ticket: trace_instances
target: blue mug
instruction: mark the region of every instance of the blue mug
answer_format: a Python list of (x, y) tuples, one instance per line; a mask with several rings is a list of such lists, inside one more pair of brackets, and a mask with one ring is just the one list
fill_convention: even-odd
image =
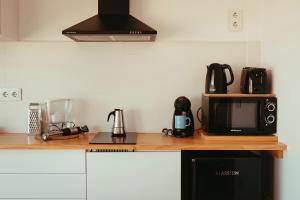
[(175, 129), (185, 129), (186, 127), (191, 125), (191, 119), (188, 117), (184, 115), (176, 115), (175, 118)]

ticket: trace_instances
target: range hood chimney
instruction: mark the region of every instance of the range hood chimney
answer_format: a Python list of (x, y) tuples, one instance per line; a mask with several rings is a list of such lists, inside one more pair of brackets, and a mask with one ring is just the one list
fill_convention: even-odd
[(80, 42), (146, 42), (155, 41), (157, 31), (142, 22), (129, 14), (129, 9), (130, 11), (129, 0), (98, 0), (98, 14), (67, 29), (62, 31), (62, 34), (70, 38), (75, 41)]

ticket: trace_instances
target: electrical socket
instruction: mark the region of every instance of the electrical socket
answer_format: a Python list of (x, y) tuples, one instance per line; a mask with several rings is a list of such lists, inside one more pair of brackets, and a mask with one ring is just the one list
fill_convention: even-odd
[(235, 9), (237, 10), (230, 10), (229, 15), (229, 29), (233, 32), (241, 32), (243, 29), (243, 11), (241, 10)]
[(22, 89), (20, 88), (0, 88), (0, 101), (5, 102), (21, 101), (22, 99)]

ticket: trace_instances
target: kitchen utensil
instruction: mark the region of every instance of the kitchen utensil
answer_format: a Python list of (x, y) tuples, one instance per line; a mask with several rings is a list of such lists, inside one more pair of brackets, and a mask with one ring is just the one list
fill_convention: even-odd
[[(232, 69), (229, 65), (225, 64), (222, 64), (214, 63), (209, 66), (207, 66), (206, 85), (206, 93), (227, 93), (227, 86), (231, 85), (234, 81), (234, 77)], [(230, 73), (230, 77), (231, 77), (229, 82), (227, 82), (227, 80), (225, 70), (228, 69)]]
[(265, 68), (260, 68), (246, 67), (242, 69), (241, 82), (240, 89), (241, 87), (241, 93), (252, 94), (263, 94), (267, 93), (267, 73)]
[(89, 130), (87, 126), (80, 126), (82, 127), (65, 128), (57, 131), (53, 131), (48, 133), (43, 133), (41, 137), (44, 141), (46, 141), (52, 136), (56, 136), (59, 137), (60, 135), (62, 139), (62, 136), (75, 136), (80, 134), (89, 132)]
[(71, 117), (72, 103), (70, 99), (57, 99), (53, 100), (48, 100), (46, 103), (47, 122), (48, 126), (48, 132), (59, 129), (68, 128), (74, 127), (74, 123), (72, 121)]
[(179, 129), (186, 129), (184, 128), (190, 126), (191, 122), (191, 119), (190, 118), (186, 116), (186, 112), (182, 112), (182, 115), (176, 116), (175, 117), (175, 127), (177, 127)]
[(176, 137), (185, 137), (192, 136), (194, 133), (194, 122), (193, 115), (191, 109), (191, 103), (189, 99), (183, 96), (178, 98), (177, 98), (174, 104), (175, 108), (174, 114), (173, 117), (173, 135)]
[(41, 134), (42, 128), (42, 120), (41, 109), (41, 105), (38, 103), (30, 103), (29, 107), (28, 116), (28, 134)]
[(112, 136), (115, 137), (126, 137), (126, 135), (124, 123), (123, 110), (119, 109), (115, 109), (115, 110), (110, 113), (109, 113), (107, 121), (109, 122), (111, 116), (113, 115), (114, 117), (114, 122), (112, 130)]

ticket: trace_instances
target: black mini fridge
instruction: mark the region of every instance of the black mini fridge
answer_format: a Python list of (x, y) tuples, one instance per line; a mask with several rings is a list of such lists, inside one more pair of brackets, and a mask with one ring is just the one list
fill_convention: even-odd
[(182, 151), (182, 187), (182, 200), (273, 200), (273, 181), (274, 163), (272, 155), (264, 152), (238, 151)]

